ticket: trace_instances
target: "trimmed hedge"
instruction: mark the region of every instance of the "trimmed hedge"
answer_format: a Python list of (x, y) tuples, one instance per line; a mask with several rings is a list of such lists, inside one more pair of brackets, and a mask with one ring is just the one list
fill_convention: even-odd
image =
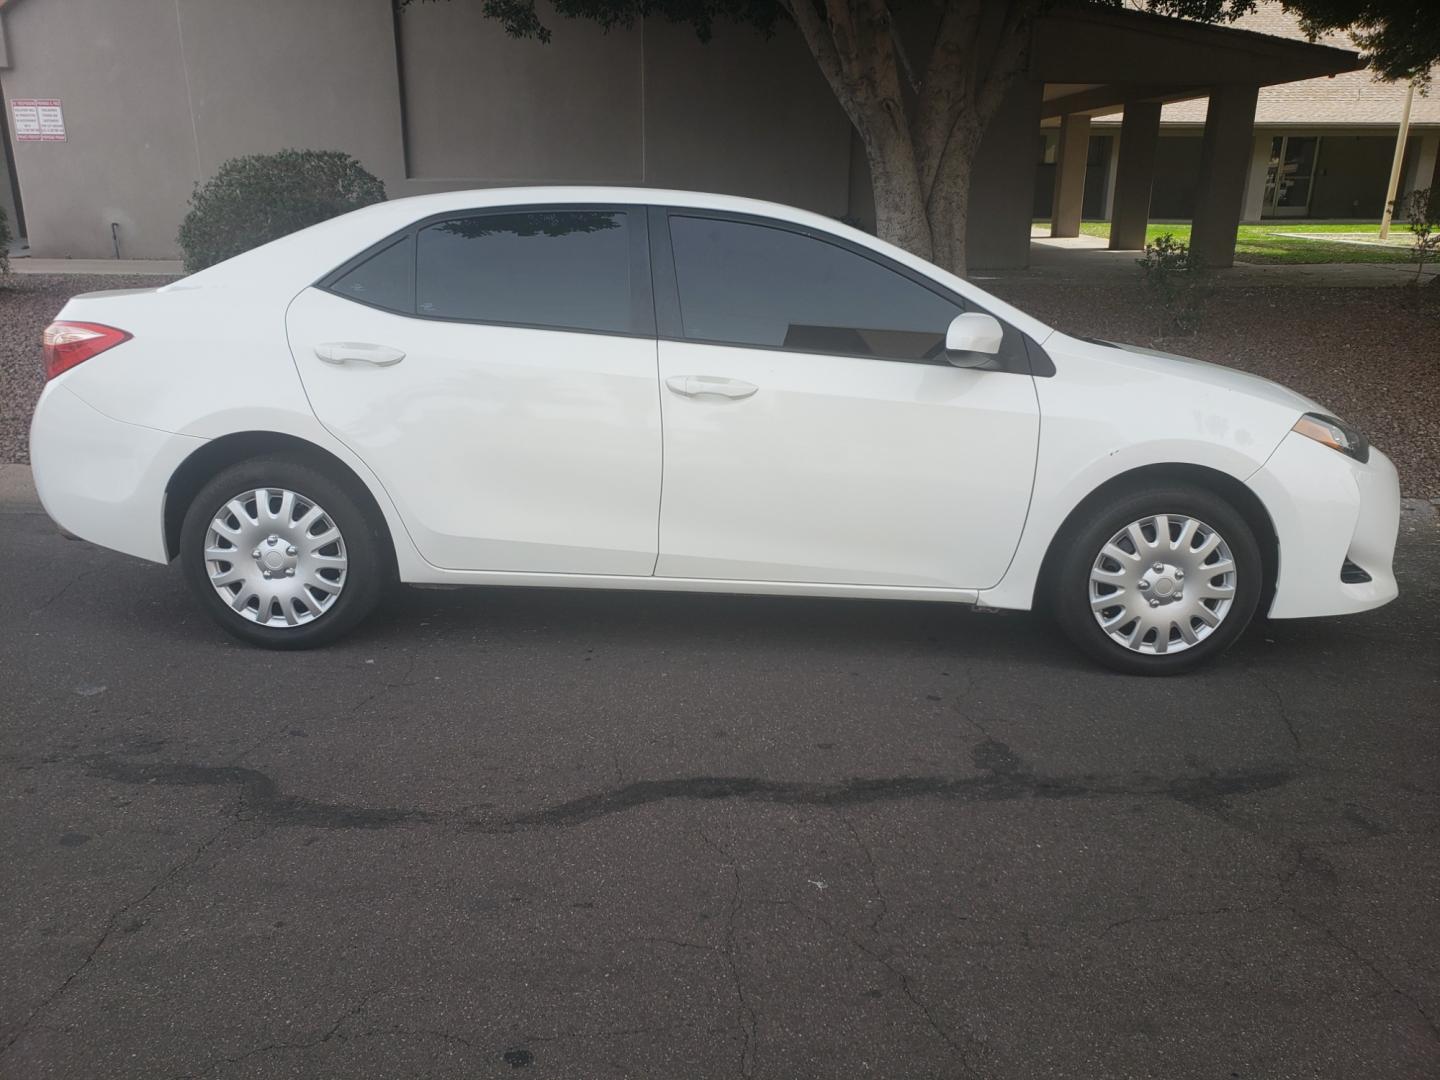
[(196, 186), (178, 236), (187, 272), (197, 271), (295, 231), (386, 198), (384, 184), (343, 151), (287, 151), (236, 158), (225, 162), (213, 178)]

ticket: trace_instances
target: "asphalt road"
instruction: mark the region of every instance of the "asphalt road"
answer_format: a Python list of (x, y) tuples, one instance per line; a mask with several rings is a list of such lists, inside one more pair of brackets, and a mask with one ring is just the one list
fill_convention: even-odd
[(4, 1077), (592, 1077), (1403, 1078), (1440, 1076), (1440, 530), (1430, 509), (1407, 517), (1401, 546), (1402, 600), (1365, 617), (1260, 626), (1216, 668), (1167, 682), (1122, 678), (1088, 667), (1032, 619), (915, 604), (499, 590), (408, 591), (342, 647), (283, 656), (231, 644), (190, 605), (178, 573), (58, 538), (43, 515), (0, 506), (0, 1074)]

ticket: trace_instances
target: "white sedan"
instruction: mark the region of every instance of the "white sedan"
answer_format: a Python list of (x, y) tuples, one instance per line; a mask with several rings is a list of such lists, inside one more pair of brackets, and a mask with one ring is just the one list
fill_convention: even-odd
[(301, 231), (159, 289), (91, 293), (70, 300), (44, 335), (48, 382), (32, 422), (31, 451), (37, 488), (51, 518), (76, 536), (160, 564), (178, 557), (200, 604), (234, 635), (263, 646), (295, 649), (333, 641), (367, 616), (389, 582), (676, 590), (927, 600), (1012, 610), (1046, 606), (1085, 653), (1123, 672), (1184, 671), (1234, 643), (1258, 608), (1279, 619), (1361, 612), (1396, 597), (1392, 560), (1400, 513), (1397, 474), (1387, 458), (1317, 403), (1255, 376), (1147, 350), (1069, 337), (915, 256), (817, 214), (733, 197), (642, 189), (549, 187), (458, 192), (381, 203)]

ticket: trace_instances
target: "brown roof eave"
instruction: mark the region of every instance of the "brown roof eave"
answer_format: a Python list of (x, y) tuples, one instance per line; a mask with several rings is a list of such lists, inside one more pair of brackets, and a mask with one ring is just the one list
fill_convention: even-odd
[[(1069, 4), (1058, 6), (1037, 20), (1031, 63), (1031, 78), (1052, 82), (1122, 82), (1106, 69), (1120, 66), (1136, 76), (1123, 81), (1157, 81), (1161, 78), (1192, 84), (1198, 81), (1227, 82), (1243, 82), (1264, 86), (1360, 70), (1365, 66), (1357, 52), (1235, 28), (1122, 9)], [(1143, 53), (1145, 45), (1161, 44), (1160, 54), (1117, 56), (1113, 49), (1099, 50), (1100, 43), (1125, 43), (1129, 39), (1132, 54)]]

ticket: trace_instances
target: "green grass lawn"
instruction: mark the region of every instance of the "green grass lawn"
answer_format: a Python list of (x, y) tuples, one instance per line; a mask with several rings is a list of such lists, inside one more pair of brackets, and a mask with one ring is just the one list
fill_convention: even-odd
[[(1313, 264), (1318, 263), (1392, 263), (1409, 261), (1409, 246), (1384, 247), (1306, 239), (1293, 234), (1314, 233), (1367, 235), (1378, 238), (1378, 224), (1289, 223), (1283, 224), (1264, 223), (1259, 225), (1240, 225), (1236, 248), (1236, 260), (1253, 263)], [(1191, 225), (1187, 223), (1151, 223), (1147, 229), (1147, 242), (1169, 232), (1185, 244), (1190, 242)], [(1086, 222), (1081, 225), (1082, 234), (1099, 237), (1109, 237), (1109, 222)], [(1403, 224), (1392, 226), (1390, 238), (1409, 238), (1408, 229)]]

